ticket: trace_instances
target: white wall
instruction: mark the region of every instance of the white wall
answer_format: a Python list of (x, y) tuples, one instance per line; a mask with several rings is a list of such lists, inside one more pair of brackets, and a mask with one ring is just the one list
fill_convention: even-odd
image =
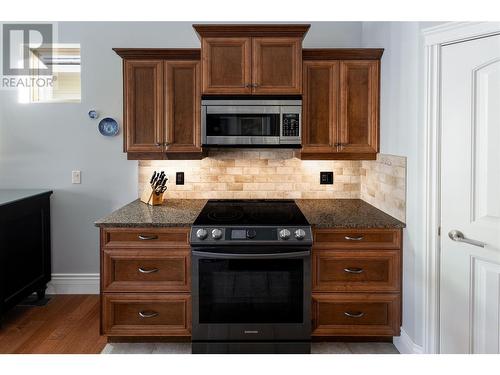
[[(110, 48), (115, 47), (170, 47), (199, 48), (199, 41), (189, 22), (162, 22), (152, 23), (132, 22), (78, 23), (65, 22), (58, 25), (59, 43), (80, 43), (82, 58), (82, 102), (78, 104), (19, 104), (15, 92), (0, 91), (0, 188), (50, 188), (54, 190), (52, 201), (52, 229), (53, 273), (99, 273), (98, 242), (98, 230), (93, 225), (94, 220), (109, 213), (137, 197), (137, 161), (126, 161), (126, 156), (122, 151), (122, 136), (109, 138), (99, 135), (96, 122), (87, 117), (88, 109), (95, 108), (104, 116), (112, 116), (122, 123), (122, 93), (121, 60)], [(312, 26), (304, 42), (304, 47), (357, 47), (361, 45), (361, 22), (315, 22)], [(71, 185), (71, 172), (74, 168), (82, 171), (82, 185)]]
[(424, 258), (422, 221), (424, 205), (422, 187), (424, 157), (423, 152), (424, 61), (421, 28), (434, 26), (439, 23), (421, 22), (363, 22), (362, 31), (362, 47), (385, 47), (381, 69), (381, 153), (407, 156), (407, 228), (404, 232), (403, 273), (403, 328), (415, 344), (423, 345), (423, 292)]

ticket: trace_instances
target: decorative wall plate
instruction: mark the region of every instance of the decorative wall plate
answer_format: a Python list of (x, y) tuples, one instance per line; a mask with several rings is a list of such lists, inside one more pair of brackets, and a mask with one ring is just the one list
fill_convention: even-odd
[(119, 130), (119, 126), (117, 122), (112, 118), (106, 117), (99, 122), (98, 127), (100, 133), (105, 136), (114, 136), (118, 134)]

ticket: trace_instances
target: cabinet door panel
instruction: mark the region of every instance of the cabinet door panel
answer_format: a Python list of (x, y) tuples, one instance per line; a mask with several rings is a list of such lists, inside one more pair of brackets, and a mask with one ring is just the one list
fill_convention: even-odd
[(341, 110), (340, 119), (340, 141), (342, 145), (339, 152), (346, 153), (377, 153), (379, 148), (378, 142), (379, 102), (379, 61), (342, 61), (340, 64), (340, 104)]
[(338, 113), (337, 109), (339, 98), (339, 63), (336, 61), (316, 61), (312, 62), (304, 62), (304, 69), (303, 122), (303, 153), (307, 152), (330, 153), (335, 152), (336, 136)]
[(202, 43), (202, 89), (203, 93), (219, 93), (223, 94), (228, 93), (238, 93), (247, 94), (251, 93), (251, 38), (203, 38)]
[(163, 66), (161, 61), (156, 60), (126, 60), (124, 63), (124, 85), (125, 107), (125, 152), (163, 152), (163, 117), (162, 113), (163, 103)]
[(377, 293), (365, 294), (367, 293), (335, 293), (333, 294), (313, 294), (313, 336), (398, 336), (400, 332), (400, 296), (396, 293), (387, 294)]
[(275, 94), (302, 94), (302, 63), (301, 42), (300, 38), (268, 38), (253, 38), (252, 43), (252, 73), (253, 93), (260, 94), (274, 93)]
[(199, 80), (199, 62), (195, 61), (165, 61), (165, 85), (166, 91), (165, 95), (166, 109), (166, 139), (167, 145), (166, 150), (167, 154), (178, 152), (201, 152), (200, 129), (200, 107)]

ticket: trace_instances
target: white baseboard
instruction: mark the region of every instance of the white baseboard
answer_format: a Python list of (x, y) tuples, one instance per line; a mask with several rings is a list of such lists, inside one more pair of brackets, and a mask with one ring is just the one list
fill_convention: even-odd
[(422, 346), (416, 344), (408, 335), (402, 327), (401, 329), (401, 333), (399, 337), (394, 337), (393, 342), (396, 347), (401, 354), (423, 354), (423, 350)]
[(95, 274), (52, 274), (52, 280), (48, 283), (46, 294), (99, 294), (99, 273)]

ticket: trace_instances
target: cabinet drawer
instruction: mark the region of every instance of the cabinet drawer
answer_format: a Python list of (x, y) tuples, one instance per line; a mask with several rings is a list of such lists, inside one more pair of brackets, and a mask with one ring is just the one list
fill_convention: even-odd
[(400, 290), (400, 262), (399, 251), (393, 250), (376, 251), (366, 250), (323, 250), (321, 251), (313, 250), (313, 291), (328, 292), (351, 291), (381, 291), (383, 292)]
[(352, 294), (343, 293), (341, 294), (313, 294), (313, 336), (328, 336), (332, 335), (341, 336), (395, 336), (399, 335), (399, 329), (400, 321), (399, 317), (400, 311), (400, 299), (399, 294), (366, 294), (362, 293)]
[(111, 336), (189, 336), (191, 329), (191, 298), (189, 294), (172, 294), (168, 295), (162, 294), (151, 295), (137, 294), (102, 294), (102, 333)]
[(182, 227), (180, 228), (103, 228), (101, 231), (101, 247), (147, 247), (151, 248), (178, 247), (189, 247), (189, 228)]
[(354, 229), (350, 230), (344, 229), (314, 229), (314, 247), (319, 249), (324, 248), (360, 249), (399, 249), (401, 246), (401, 229)]
[(149, 250), (147, 249), (105, 249), (103, 252), (103, 267), (102, 288), (103, 292), (132, 292), (136, 291), (147, 292), (177, 292), (190, 291), (190, 253), (188, 249)]

